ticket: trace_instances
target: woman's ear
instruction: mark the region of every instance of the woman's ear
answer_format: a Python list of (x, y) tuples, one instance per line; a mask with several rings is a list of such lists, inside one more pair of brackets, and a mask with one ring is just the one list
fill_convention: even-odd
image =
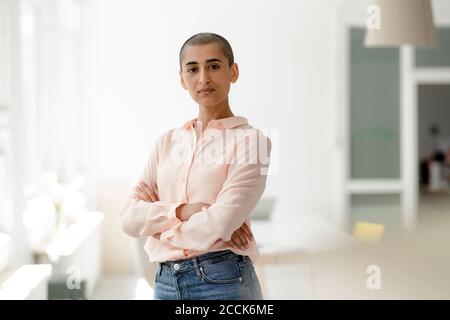
[(183, 76), (182, 70), (179, 71), (180, 79), (180, 83), (182, 87), (186, 90), (188, 89), (184, 81)]
[(239, 69), (237, 63), (234, 63), (231, 67), (232, 74), (231, 81), (233, 83), (234, 83), (238, 80), (239, 76)]

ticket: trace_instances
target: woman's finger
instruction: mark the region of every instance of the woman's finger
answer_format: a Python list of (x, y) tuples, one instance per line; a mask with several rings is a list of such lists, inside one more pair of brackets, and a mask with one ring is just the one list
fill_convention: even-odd
[(151, 202), (153, 202), (157, 201), (157, 198), (152, 189), (153, 188), (151, 188), (146, 185), (144, 188), (145, 188), (146, 193), (148, 196)]
[(235, 231), (236, 234), (234, 239), (236, 243), (238, 243), (240, 249), (244, 250), (246, 246), (246, 239), (245, 235), (242, 235), (241, 230), (240, 232), (239, 229)]
[(161, 200), (159, 199), (159, 195), (158, 188), (156, 182), (151, 182), (151, 187), (154, 192), (156, 196), (156, 201), (157, 201)]
[(248, 240), (246, 235), (244, 231), (241, 230), (243, 229), (238, 229), (237, 231), (242, 243), (243, 243), (245, 249), (246, 248), (248, 247)]
[(154, 202), (158, 201), (159, 199), (157, 195), (157, 194), (153, 188), (149, 188), (150, 195), (151, 195)]
[(254, 240), (254, 238), (252, 232), (251, 233), (249, 226), (244, 223), (241, 227), (241, 228), (246, 234), (248, 238), (248, 239), (253, 240)]
[(152, 188), (148, 186), (145, 182), (141, 182), (141, 188), (146, 195), (149, 202), (153, 202), (158, 201), (158, 200), (155, 194), (154, 193)]
[(148, 190), (148, 186), (145, 182), (141, 181), (139, 185), (141, 192), (143, 192), (146, 196), (148, 200), (148, 201), (152, 201), (153, 202), (152, 196), (150, 194)]
[(138, 192), (142, 193), (140, 194), (145, 193), (143, 188), (139, 185), (137, 186), (136, 186), (135, 190)]
[(243, 248), (243, 244), (238, 232), (236, 231), (232, 234), (232, 238), (231, 239), (236, 246), (237, 248), (241, 248), (241, 249)]
[(238, 241), (241, 241), (237, 238), (233, 238), (235, 239), (232, 239), (232, 241), (236, 249), (242, 249), (242, 244)]
[(139, 186), (137, 186), (135, 190), (136, 190), (136, 192), (141, 199), (142, 200), (149, 202), (152, 200), (150, 198), (146, 191)]
[(145, 195), (140, 191), (135, 191), (135, 193), (140, 201), (141, 200), (147, 201), (146, 199), (146, 195)]
[(141, 190), (142, 189), (138, 186), (135, 187), (135, 192), (140, 192)]

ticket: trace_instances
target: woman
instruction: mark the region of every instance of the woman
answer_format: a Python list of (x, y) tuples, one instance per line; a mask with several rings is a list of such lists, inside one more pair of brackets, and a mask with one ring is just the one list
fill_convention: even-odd
[(199, 33), (188, 39), (180, 49), (180, 81), (183, 88), (187, 90), (199, 107), (198, 117), (187, 122), (180, 128), (170, 130), (159, 137), (150, 156), (140, 181), (121, 213), (122, 228), (128, 234), (135, 237), (147, 236), (145, 248), (151, 262), (159, 262), (155, 280), (155, 299), (263, 299), (260, 287), (252, 262), (259, 254), (250, 226), (249, 216), (264, 191), (270, 150), (270, 140), (259, 131), (251, 127), (244, 117), (234, 116), (229, 106), (228, 95), (231, 83), (235, 83), (239, 75), (238, 67), (234, 60), (232, 49), (227, 40), (217, 34)]

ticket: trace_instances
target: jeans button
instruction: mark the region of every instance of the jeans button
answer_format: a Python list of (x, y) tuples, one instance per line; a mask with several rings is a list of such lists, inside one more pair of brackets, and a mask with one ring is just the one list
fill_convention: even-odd
[(174, 264), (173, 268), (174, 266), (174, 270), (178, 271), (180, 269), (180, 265), (177, 263), (175, 264)]

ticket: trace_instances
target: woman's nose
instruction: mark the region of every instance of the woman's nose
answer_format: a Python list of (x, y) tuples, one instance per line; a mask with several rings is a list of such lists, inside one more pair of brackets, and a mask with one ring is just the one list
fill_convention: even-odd
[(209, 82), (210, 81), (208, 73), (206, 70), (202, 70), (204, 71), (201, 71), (200, 76), (200, 80), (199, 80), (201, 84), (205, 84)]

